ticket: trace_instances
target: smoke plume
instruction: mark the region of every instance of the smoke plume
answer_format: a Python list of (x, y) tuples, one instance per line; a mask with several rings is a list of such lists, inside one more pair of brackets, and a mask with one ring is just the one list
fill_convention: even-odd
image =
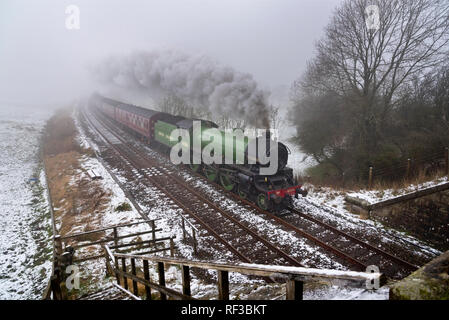
[(151, 94), (173, 94), (185, 100), (194, 106), (206, 108), (214, 115), (226, 115), (235, 119), (245, 119), (248, 124), (260, 128), (268, 128), (268, 93), (260, 89), (251, 75), (235, 71), (229, 67), (223, 66), (209, 58), (204, 56), (192, 56), (175, 50), (162, 50), (147, 52), (137, 52), (126, 56), (110, 58), (99, 63), (92, 68), (95, 77), (104, 84), (117, 86), (139, 92), (147, 92)]

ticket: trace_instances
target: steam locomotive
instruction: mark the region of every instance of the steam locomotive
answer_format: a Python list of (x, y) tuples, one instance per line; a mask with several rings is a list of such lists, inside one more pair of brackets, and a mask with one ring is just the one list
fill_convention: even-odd
[[(269, 211), (276, 211), (290, 205), (293, 197), (306, 196), (307, 191), (302, 189), (294, 177), (292, 169), (287, 167), (289, 151), (283, 143), (276, 142), (266, 135), (267, 157), (272, 149), (278, 152), (277, 173), (268, 175), (262, 173), (267, 164), (262, 164), (258, 158), (248, 161), (250, 157), (249, 146), (256, 141), (246, 138), (237, 141), (234, 136), (230, 138), (222, 131), (218, 130), (218, 126), (211, 121), (196, 119), (190, 119), (144, 108), (110, 99), (94, 93), (89, 100), (89, 107), (93, 108), (112, 120), (121, 127), (151, 146), (167, 152), (178, 142), (170, 139), (171, 132), (176, 129), (188, 130), (190, 139), (200, 142), (201, 150), (212, 141), (220, 141), (220, 145), (215, 148), (223, 148), (229, 143), (233, 148), (233, 161), (223, 161), (230, 164), (207, 164), (203, 162), (196, 164), (189, 164), (190, 170), (203, 174), (209, 181), (219, 183), (225, 190), (235, 192), (242, 198), (256, 203), (261, 209)], [(217, 137), (204, 139), (205, 131), (211, 128), (216, 128)], [(239, 152), (243, 152), (245, 157), (243, 164), (236, 164), (235, 155)], [(194, 131), (194, 121), (201, 121), (200, 131)], [(193, 142), (189, 147), (192, 154), (196, 151), (191, 147)], [(269, 148), (277, 143), (277, 149)], [(224, 148), (222, 154), (226, 154)], [(228, 142), (227, 139), (234, 139)]]

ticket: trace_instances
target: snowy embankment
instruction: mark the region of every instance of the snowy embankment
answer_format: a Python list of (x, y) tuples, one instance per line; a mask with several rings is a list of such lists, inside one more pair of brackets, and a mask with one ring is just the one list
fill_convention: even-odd
[(375, 190), (363, 190), (347, 192), (347, 195), (356, 198), (367, 201), (370, 204), (372, 204), (383, 201), (388, 200), (418, 191), (421, 191), (433, 187), (444, 184), (449, 182), (448, 177), (444, 176), (434, 180), (418, 184), (411, 184), (405, 188), (397, 189)]
[(51, 260), (52, 240), (51, 221), (45, 187), (45, 177), (39, 159), (39, 143), (45, 121), (50, 115), (51, 111), (33, 107), (23, 107), (8, 105), (2, 105), (0, 109), (0, 170), (1, 181), (0, 186), (0, 299), (41, 299), (51, 271)]
[(295, 201), (295, 206), (302, 208), (307, 208), (307, 213), (324, 221), (330, 222), (338, 227), (342, 230), (354, 230), (362, 234), (371, 234), (380, 236), (382, 242), (389, 243), (394, 243), (399, 241), (416, 247), (415, 255), (428, 256), (432, 257), (441, 253), (440, 251), (433, 248), (421, 241), (404, 233), (385, 227), (376, 221), (363, 219), (347, 210), (345, 200), (346, 193), (342, 191), (338, 191), (327, 187), (316, 187), (307, 183), (305, 186), (309, 192), (306, 198), (301, 197)]

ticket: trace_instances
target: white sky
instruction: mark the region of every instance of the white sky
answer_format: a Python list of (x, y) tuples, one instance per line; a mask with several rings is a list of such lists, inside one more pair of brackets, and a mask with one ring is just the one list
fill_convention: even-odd
[[(342, 0), (146, 0), (70, 0), (0, 0), (0, 101), (54, 101), (77, 96), (81, 92), (95, 89), (87, 79), (86, 64), (93, 60), (116, 53), (125, 53), (138, 49), (169, 48), (178, 49), (195, 54), (205, 54), (239, 71), (251, 73), (263, 87), (275, 89), (280, 86), (288, 87), (304, 71), (307, 61), (313, 57), (314, 44), (323, 34), (323, 29), (328, 22), (333, 10)], [(67, 30), (65, 26), (65, 9), (70, 3), (80, 7), (81, 30)]]

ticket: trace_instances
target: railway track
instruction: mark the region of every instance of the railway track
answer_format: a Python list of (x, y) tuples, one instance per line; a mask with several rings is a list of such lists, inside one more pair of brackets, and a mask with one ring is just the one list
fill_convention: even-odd
[[(351, 265), (361, 270), (366, 270), (367, 266), (374, 265), (380, 267), (383, 272), (388, 269), (387, 275), (393, 277), (399, 272), (406, 274), (416, 270), (418, 266), (408, 262), (382, 249), (368, 243), (346, 232), (341, 231), (335, 227), (310, 216), (293, 207), (285, 208), (291, 214), (279, 216), (270, 212), (263, 210), (253, 203), (247, 200), (241, 198), (237, 195), (231, 192), (222, 190), (229, 196), (241, 205), (254, 210), (260, 214), (274, 221), (279, 225), (283, 226), (287, 230), (292, 230), (298, 235), (307, 239), (331, 253), (347, 262)], [(304, 220), (308, 220), (309, 224), (305, 225)], [(326, 236), (322, 233), (331, 233)], [(202, 176), (198, 175), (201, 179), (205, 180)], [(313, 229), (313, 234), (309, 231)], [(218, 187), (220, 185), (213, 183)]]
[[(263, 210), (253, 203), (241, 198), (234, 193), (221, 189), (219, 190), (226, 194), (240, 205), (268, 218), (288, 231), (293, 231), (299, 236), (305, 238), (359, 270), (366, 270), (367, 266), (375, 264), (380, 267), (383, 272), (391, 277), (398, 277), (398, 274), (404, 275), (416, 270), (416, 266), (386, 251), (308, 215), (293, 207), (285, 209), (291, 214), (282, 216), (282, 217)], [(190, 215), (212, 234), (231, 251), (244, 261), (252, 258), (240, 253), (238, 248), (231, 245), (228, 240), (223, 237), (221, 239), (214, 235), (214, 231), (210, 226), (215, 218), (213, 214), (206, 217), (195, 216), (195, 208), (186, 207), (185, 203), (180, 203), (171, 199), (187, 212), (192, 211)], [(252, 230), (248, 232), (247, 227), (243, 225), (231, 214), (206, 197), (201, 196), (201, 201), (214, 209), (215, 213), (224, 211), (225, 215), (220, 215), (222, 220), (224, 216), (257, 239), (258, 234)], [(170, 190), (166, 188), (164, 193), (169, 197), (187, 190), (188, 194), (187, 202), (192, 200), (191, 195), (202, 193), (197, 187), (192, 186), (180, 177), (175, 178), (172, 174), (171, 178), (176, 180), (176, 185), (180, 185), (186, 188), (185, 190)], [(133, 153), (129, 156), (137, 155), (153, 165), (168, 170), (161, 162), (151, 158), (140, 149), (134, 146), (129, 146)], [(270, 248), (280, 255), (291, 264), (300, 263), (299, 261), (293, 261), (287, 258), (288, 254), (281, 249)], [(211, 182), (199, 173), (189, 171), (188, 173), (197, 177), (204, 182), (220, 187), (217, 183)], [(110, 131), (116, 130), (110, 120), (105, 120), (111, 123), (107, 125)], [(260, 241), (268, 248), (270, 247), (269, 240)], [(159, 181), (169, 185), (168, 181)], [(273, 254), (265, 256), (274, 258)], [(159, 188), (165, 188), (161, 184)], [(251, 244), (255, 243), (247, 240)]]
[[(344, 260), (353, 266), (361, 270), (365, 270), (370, 265), (375, 265), (381, 268), (382, 272), (386, 273), (391, 277), (397, 277), (396, 274), (401, 271), (403, 275), (416, 270), (418, 266), (408, 262), (382, 249), (368, 243), (352, 235), (302, 212), (299, 209), (292, 207), (285, 208), (290, 215), (285, 215), (279, 216), (270, 212), (263, 210), (253, 203), (236, 195), (235, 193), (223, 190), (227, 195), (236, 201), (241, 205), (250, 208), (274, 221), (288, 230), (292, 230), (298, 235), (306, 238), (327, 251)], [(194, 173), (205, 182), (207, 180), (201, 175)], [(327, 232), (331, 235), (324, 236), (322, 232)], [(304, 220), (309, 221), (308, 225), (305, 225)], [(220, 187), (218, 184), (214, 183), (216, 187)], [(309, 231), (313, 230), (314, 235)], [(316, 236), (318, 233), (321, 237)], [(341, 242), (340, 246), (337, 242)]]
[(287, 209), (296, 215), (330, 231), (337, 235), (345, 238), (360, 246), (365, 248), (371, 251), (384, 257), (389, 260), (401, 265), (411, 271), (415, 271), (418, 267), (396, 256), (395, 256), (384, 250), (359, 239), (354, 236), (340, 230), (335, 227), (317, 219), (309, 215), (305, 214), (296, 208), (291, 207)]
[(178, 207), (193, 218), (216, 239), (241, 260), (248, 263), (284, 264), (296, 266), (302, 266), (301, 262), (250, 228), (244, 225), (225, 210), (221, 208), (194, 189), (187, 183), (174, 175), (166, 168), (144, 155), (138, 150), (128, 145), (123, 138), (106, 128), (105, 124), (94, 117), (83, 115), (90, 125), (116, 153), (128, 163), (137, 175), (145, 179), (146, 183), (157, 188)]

